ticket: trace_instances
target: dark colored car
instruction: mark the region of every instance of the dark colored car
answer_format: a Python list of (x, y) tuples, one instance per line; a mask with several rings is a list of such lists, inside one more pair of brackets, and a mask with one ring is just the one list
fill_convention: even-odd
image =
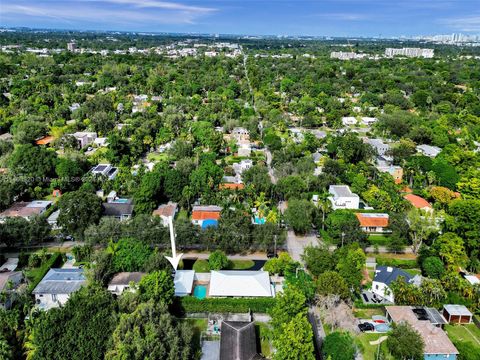
[(365, 322), (358, 325), (359, 329), (363, 332), (368, 331), (372, 331), (374, 330), (374, 326), (370, 323)]
[(270, 259), (276, 257), (274, 252), (273, 251), (269, 251), (268, 253), (267, 251), (267, 258)]

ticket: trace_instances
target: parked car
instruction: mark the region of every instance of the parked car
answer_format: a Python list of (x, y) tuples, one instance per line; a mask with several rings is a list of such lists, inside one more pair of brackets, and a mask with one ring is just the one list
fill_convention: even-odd
[(360, 330), (360, 331), (364, 332), (369, 331), (374, 331), (375, 328), (373, 324), (366, 322), (364, 323), (360, 323), (358, 326)]

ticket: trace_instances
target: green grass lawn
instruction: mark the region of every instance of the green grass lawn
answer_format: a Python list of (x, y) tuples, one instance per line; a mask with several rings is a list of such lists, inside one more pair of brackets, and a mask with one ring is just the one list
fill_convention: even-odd
[(389, 235), (379, 234), (370, 234), (368, 237), (368, 241), (373, 245), (386, 246), (390, 241)]
[(258, 321), (255, 325), (257, 338), (258, 343), (259, 341), (261, 353), (264, 357), (269, 358), (271, 354), (271, 332), (267, 324), (259, 322)]
[(147, 154), (147, 160), (153, 162), (159, 162), (164, 160), (168, 160), (168, 155), (165, 153), (161, 153), (153, 152)]
[(254, 262), (251, 260), (230, 260), (229, 263), (228, 270), (243, 270), (248, 269), (254, 266)]
[[(376, 350), (377, 352), (378, 345), (371, 345), (370, 342), (376, 340), (382, 336), (385, 336), (385, 334), (366, 333), (362, 333), (356, 337), (355, 342), (360, 349), (362, 353), (364, 360), (375, 360)], [(386, 346), (386, 340), (381, 343), (380, 347), (385, 356), (387, 360), (393, 359), (389, 353)]]
[(371, 308), (369, 309), (354, 309), (353, 313), (356, 318), (369, 319), (373, 316), (376, 315), (380, 315), (384, 316), (385, 314), (383, 308)]
[(480, 329), (474, 324), (467, 324), (463, 325), (446, 325), (445, 329), (450, 339), (454, 342), (469, 342), (476, 347), (480, 348)]
[(193, 270), (200, 273), (206, 273), (210, 271), (208, 261), (206, 260), (199, 259), (197, 260), (196, 260), (193, 266)]

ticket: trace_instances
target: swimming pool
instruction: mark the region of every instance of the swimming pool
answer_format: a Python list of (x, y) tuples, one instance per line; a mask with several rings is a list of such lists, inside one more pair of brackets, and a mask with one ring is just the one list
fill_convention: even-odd
[(194, 287), (193, 296), (199, 299), (203, 299), (206, 298), (207, 290), (207, 286), (205, 285), (197, 285)]

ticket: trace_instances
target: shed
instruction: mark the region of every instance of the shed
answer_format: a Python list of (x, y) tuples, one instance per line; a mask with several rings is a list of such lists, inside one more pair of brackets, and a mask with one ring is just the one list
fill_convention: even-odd
[(448, 304), (443, 306), (443, 316), (447, 319), (449, 323), (472, 323), (472, 313), (463, 305)]
[(245, 322), (223, 321), (221, 327), (220, 356), (220, 360), (249, 360), (260, 359), (257, 350), (255, 327), (253, 322)]

